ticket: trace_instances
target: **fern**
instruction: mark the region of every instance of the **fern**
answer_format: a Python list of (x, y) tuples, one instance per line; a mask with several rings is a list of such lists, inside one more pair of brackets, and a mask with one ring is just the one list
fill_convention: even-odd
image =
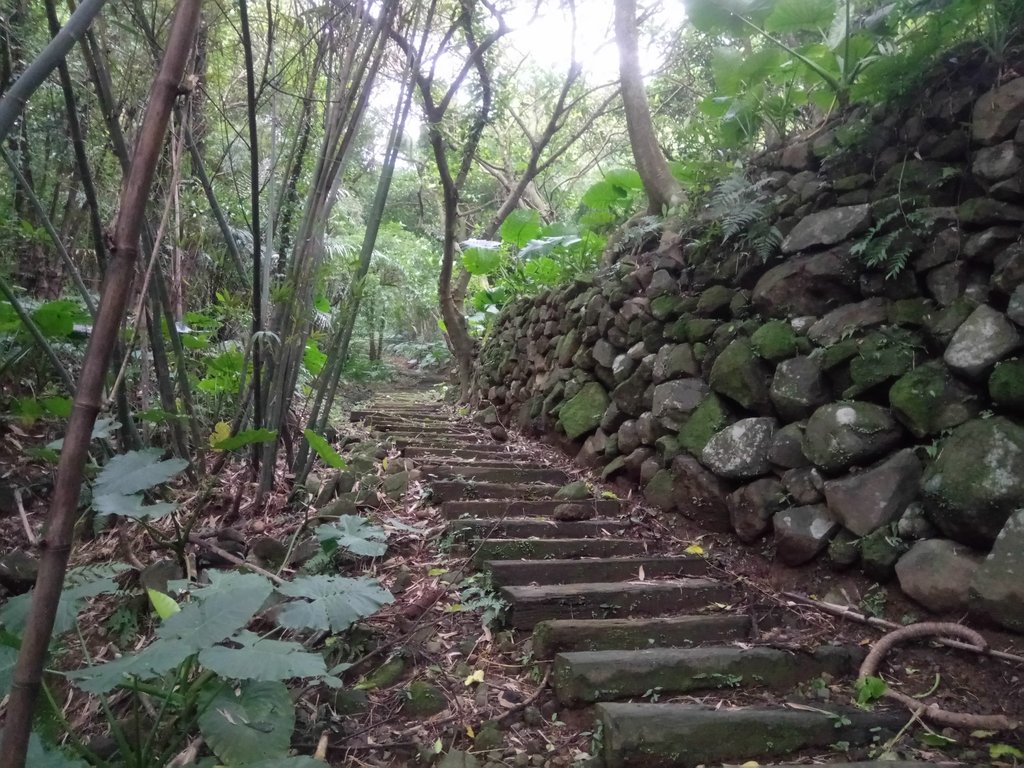
[(763, 261), (767, 261), (777, 253), (782, 241), (781, 233), (771, 222), (774, 212), (774, 207), (766, 188), (771, 179), (765, 178), (752, 182), (739, 170), (717, 184), (709, 199), (708, 210), (720, 228), (723, 244), (733, 239), (739, 240), (743, 249), (751, 251)]
[[(905, 244), (894, 250), (892, 248), (903, 230), (898, 228), (885, 234), (880, 234), (885, 227), (900, 216), (900, 212), (893, 212), (880, 219), (866, 234), (851, 247), (851, 254), (862, 261), (866, 267), (885, 270), (886, 279), (894, 279), (905, 269), (913, 250), (909, 244)], [(919, 221), (911, 216), (904, 218), (911, 229), (916, 230)]]

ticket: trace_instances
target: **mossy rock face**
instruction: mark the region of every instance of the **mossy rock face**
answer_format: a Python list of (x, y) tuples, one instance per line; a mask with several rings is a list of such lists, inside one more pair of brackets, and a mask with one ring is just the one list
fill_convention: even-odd
[(696, 308), (696, 314), (703, 316), (728, 316), (730, 304), (735, 295), (735, 291), (723, 285), (716, 285), (710, 287), (701, 293)]
[(685, 340), (692, 342), (705, 342), (710, 339), (720, 324), (718, 320), (699, 318), (691, 318), (685, 321)]
[(972, 418), (978, 413), (979, 407), (976, 398), (970, 389), (953, 377), (941, 362), (932, 362), (918, 367), (903, 376), (892, 385), (889, 394), (891, 409), (898, 420), (902, 423), (918, 438), (939, 434)]
[(820, 357), (822, 370), (828, 371), (833, 369), (853, 358), (857, 353), (859, 349), (859, 340), (852, 338), (848, 338), (840, 341), (825, 348)]
[(989, 379), (988, 386), (991, 398), (997, 405), (1020, 412), (1024, 412), (1024, 360), (1018, 359), (1003, 361), (997, 365)]
[(394, 684), (403, 675), (406, 665), (403, 656), (395, 656), (388, 660), (369, 675), (356, 686), (362, 690), (372, 690), (386, 688)]
[(927, 321), (926, 328), (928, 335), (932, 337), (934, 341), (943, 346), (949, 343), (956, 331), (977, 307), (977, 301), (961, 296), (948, 306), (937, 312), (931, 313)]
[(745, 408), (760, 413), (770, 413), (770, 407), (768, 380), (768, 371), (755, 354), (750, 341), (744, 338), (739, 338), (730, 343), (716, 359), (710, 371), (709, 382), (711, 389), (717, 393), (729, 398)]
[(922, 298), (911, 298), (894, 301), (889, 307), (888, 321), (895, 325), (905, 325), (919, 327), (926, 325), (930, 313), (934, 311), (935, 305), (930, 300)]
[(658, 320), (666, 320), (680, 316), (685, 310), (686, 302), (682, 297), (672, 294), (665, 294), (652, 299), (650, 306), (650, 310), (653, 317)]
[(600, 423), (603, 415), (610, 402), (608, 395), (604, 388), (598, 382), (589, 382), (582, 387), (578, 393), (564, 404), (559, 413), (559, 421), (570, 439), (576, 439), (596, 429)]
[(561, 500), (582, 500), (591, 498), (592, 493), (585, 481), (575, 481), (562, 486), (555, 494), (555, 498)]
[(483, 723), (478, 731), (474, 740), (474, 748), (481, 750), (489, 750), (496, 749), (502, 746), (504, 739), (502, 733), (496, 720), (491, 720)]
[(1024, 428), (1003, 417), (974, 419), (958, 427), (944, 443), (936, 460), (922, 478), (923, 500), (928, 516), (945, 535), (960, 542), (984, 548), (991, 546), (1012, 512), (1024, 506)]
[(818, 467), (828, 472), (837, 472), (856, 464), (863, 464), (886, 453), (898, 444), (902, 436), (902, 431), (887, 409), (870, 403), (851, 401), (844, 401), (822, 406), (809, 419), (804, 433), (803, 448), (805, 455)]
[(896, 329), (891, 331), (871, 333), (861, 344), (857, 355), (850, 360), (850, 374), (853, 384), (842, 393), (845, 398), (854, 398), (878, 385), (902, 375), (913, 368), (919, 361), (924, 349), (922, 340), (916, 335), (904, 330)]
[(829, 544), (828, 549), (829, 564), (839, 571), (851, 567), (859, 561), (861, 552), (861, 538), (843, 528)]
[(755, 353), (761, 358), (771, 362), (778, 362), (794, 356), (798, 353), (798, 337), (789, 323), (779, 320), (774, 320), (763, 325), (755, 331), (751, 337), (751, 344)]
[(644, 497), (648, 504), (669, 512), (675, 508), (675, 499), (674, 478), (672, 472), (667, 469), (662, 469), (654, 475), (644, 488)]
[(883, 526), (862, 539), (860, 543), (861, 561), (861, 568), (868, 577), (880, 583), (884, 583), (892, 579), (895, 574), (896, 564), (902, 555), (907, 551), (908, 547), (904, 542), (893, 534), (889, 526)]
[(402, 706), (403, 712), (416, 717), (429, 717), (446, 709), (448, 705), (443, 692), (437, 687), (424, 681), (418, 680), (410, 684), (406, 692), (406, 700)]
[(336, 714), (342, 716), (347, 716), (359, 714), (366, 710), (369, 704), (369, 697), (365, 690), (349, 688), (342, 688), (332, 693), (332, 707)]
[(679, 431), (677, 437), (678, 446), (695, 456), (699, 457), (710, 439), (730, 422), (730, 414), (719, 397), (712, 393), (706, 396), (692, 413)]

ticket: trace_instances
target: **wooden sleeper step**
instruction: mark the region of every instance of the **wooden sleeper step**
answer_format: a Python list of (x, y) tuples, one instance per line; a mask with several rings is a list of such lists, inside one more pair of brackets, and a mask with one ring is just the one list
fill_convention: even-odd
[(505, 560), (533, 560), (587, 558), (602, 558), (645, 554), (647, 545), (643, 540), (619, 538), (561, 538), (557, 539), (537, 538), (509, 538), (507, 539), (491, 539), (484, 541), (472, 541), (468, 546), (475, 551), (474, 563), (478, 566), (488, 561)]
[(697, 691), (739, 687), (765, 688), (775, 691), (788, 691), (800, 684), (824, 674), (839, 677), (854, 673), (864, 654), (857, 648), (826, 645), (806, 654), (762, 646), (748, 647), (717, 646), (700, 648), (654, 648), (643, 650), (614, 650), (559, 653), (554, 660), (554, 686), (557, 698), (565, 706), (576, 707), (600, 701), (611, 701), (643, 697), (647, 691), (656, 691), (665, 697)]
[(433, 500), (440, 503), (463, 500), (514, 499), (530, 500), (552, 498), (561, 486), (541, 483), (533, 484), (508, 484), (451, 480), (431, 482), (431, 492)]
[(731, 598), (730, 588), (718, 582), (697, 578), (676, 580), (621, 583), (591, 583), (537, 586), (509, 586), (501, 588), (500, 594), (509, 605), (508, 622), (515, 629), (532, 629), (538, 622), (555, 619), (595, 619), (658, 616), (694, 612), (715, 603), (724, 603)]
[(839, 741), (857, 746), (882, 743), (898, 731), (906, 721), (906, 712), (870, 712), (829, 705), (817, 711), (764, 707), (733, 709), (703, 707), (698, 705), (658, 703), (599, 703), (595, 710), (603, 726), (603, 756), (607, 768), (695, 768), (702, 765), (716, 765), (785, 756), (809, 748), (826, 748)]
[(451, 521), (448, 527), (449, 531), (464, 536), (496, 538), (543, 538), (552, 539), (567, 538), (571, 539), (621, 535), (632, 527), (631, 523), (616, 520), (600, 519), (561, 522), (548, 518), (506, 518), (502, 520), (486, 519), (464, 519)]
[(594, 517), (608, 517), (618, 514), (623, 507), (618, 500), (602, 499), (571, 501), (552, 499), (528, 500), (463, 500), (447, 501), (441, 505), (441, 516), (447, 519), (470, 518), (485, 518), (505, 516), (510, 517), (538, 517), (552, 515), (558, 507), (566, 505), (592, 512)]
[(505, 468), (462, 466), (421, 465), (419, 469), (427, 478), (472, 480), (495, 483), (544, 483), (563, 485), (569, 481), (569, 477), (564, 471), (550, 468)]
[(523, 585), (534, 583), (548, 585), (576, 583), (594, 583), (639, 580), (641, 569), (646, 579), (706, 576), (709, 570), (706, 563), (701, 557), (684, 555), (680, 556), (658, 556), (614, 557), (593, 559), (505, 560), (486, 561), (483, 568), (492, 574), (493, 583), (498, 586)]
[(579, 651), (636, 650), (657, 647), (683, 647), (706, 643), (719, 643), (749, 638), (751, 623), (749, 617), (738, 615), (709, 615), (640, 619), (551, 620), (538, 623), (533, 630), (532, 645), (535, 658), (544, 660), (553, 658), (557, 653)]

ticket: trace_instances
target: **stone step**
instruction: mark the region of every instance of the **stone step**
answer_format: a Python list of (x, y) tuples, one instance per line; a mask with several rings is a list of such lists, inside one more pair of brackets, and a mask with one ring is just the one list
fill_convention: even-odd
[(906, 712), (866, 712), (856, 709), (827, 705), (816, 711), (763, 707), (735, 709), (713, 708), (686, 704), (602, 703), (597, 705), (596, 712), (603, 726), (603, 756), (607, 768), (695, 768), (702, 765), (715, 765), (784, 756), (808, 748), (826, 748), (837, 742), (846, 742), (853, 746), (869, 745), (890, 738), (906, 721)]
[(706, 643), (718, 643), (749, 638), (751, 623), (749, 617), (738, 615), (710, 615), (706, 616), (684, 616), (676, 618), (577, 620), (554, 620), (541, 622), (533, 629), (532, 648), (536, 659), (552, 659), (556, 653), (578, 651), (635, 650), (657, 647), (682, 647)]
[(568, 521), (564, 522), (541, 518), (506, 518), (499, 521), (492, 519), (462, 519), (449, 522), (448, 530), (461, 535), (504, 539), (515, 538), (542, 538), (553, 539), (566, 538), (571, 539), (621, 535), (632, 527), (632, 523), (608, 519), (594, 519), (582, 521)]
[(600, 558), (645, 554), (646, 550), (646, 542), (636, 539), (614, 538), (576, 538), (570, 539), (518, 538), (492, 539), (485, 541), (473, 541), (468, 546), (475, 551), (474, 562), (478, 567), (488, 561), (513, 560), (522, 560), (533, 561), (543, 559)]
[(536, 463), (536, 461), (526, 457), (517, 457), (513, 454), (505, 454), (491, 453), (485, 454), (489, 458), (466, 458), (435, 453), (429, 454), (409, 456), (408, 453), (404, 453), (405, 458), (413, 459), (422, 464), (448, 467), (452, 469), (471, 468), (516, 469), (549, 469), (549, 465)]
[(409, 444), (403, 448), (403, 455), (409, 458), (420, 459), (428, 459), (434, 457), (441, 458), (445, 460), (457, 459), (469, 461), (482, 460), (492, 460), (496, 457), (509, 460), (516, 460), (516, 454), (509, 451), (507, 447), (501, 444), (492, 442), (490, 445), (484, 444), (475, 445), (471, 448), (456, 446), (432, 446), (420, 444)]
[(575, 501), (568, 501), (553, 499), (541, 500), (517, 500), (499, 501), (477, 500), (449, 501), (441, 504), (441, 516), (448, 519), (499, 517), (504, 515), (510, 517), (539, 517), (552, 515), (559, 506), (569, 505), (586, 509), (593, 512), (594, 516), (606, 517), (619, 514), (622, 508), (621, 501), (609, 499), (594, 499)]
[(451, 425), (427, 428), (423, 427), (402, 426), (389, 429), (374, 425), (374, 435), (383, 439), (389, 437), (400, 438), (419, 437), (433, 441), (462, 441), (485, 440), (493, 442), (492, 438), (485, 433), (474, 430), (453, 428)]
[(570, 481), (568, 474), (562, 470), (550, 468), (503, 468), (460, 466), (422, 465), (418, 467), (423, 474), (429, 478), (474, 480), (495, 483), (547, 483), (557, 485), (563, 485)]
[(438, 481), (431, 483), (432, 500), (436, 503), (464, 500), (513, 499), (531, 500), (552, 498), (561, 486), (549, 484), (508, 484), (477, 482), (452, 481)]
[(652, 690), (666, 697), (697, 691), (739, 687), (765, 688), (775, 691), (787, 691), (806, 681), (824, 674), (839, 677), (854, 673), (864, 654), (859, 649), (840, 646), (821, 646), (812, 653), (799, 653), (767, 647), (746, 647), (717, 646), (702, 648), (653, 648), (641, 650), (584, 651), (561, 653), (555, 657), (553, 679), (557, 698), (564, 706), (577, 707), (601, 701), (612, 701), (642, 697)]
[(484, 568), (489, 571), (496, 586), (526, 585), (533, 583), (548, 585), (576, 583), (595, 583), (639, 580), (641, 567), (646, 579), (705, 576), (708, 570), (706, 562), (698, 556), (643, 556), (639, 557), (616, 557), (581, 560), (572, 559), (542, 560), (500, 560), (484, 562)]
[(390, 410), (375, 409), (371, 410), (361, 409), (351, 411), (349, 416), (350, 422), (371, 422), (375, 420), (414, 419), (434, 419), (441, 420), (446, 418), (438, 409), (427, 410), (416, 408)]
[(591, 619), (645, 617), (694, 612), (711, 604), (727, 602), (731, 597), (729, 586), (713, 581), (695, 578), (669, 581), (603, 583), (533, 586), (508, 586), (500, 589), (501, 596), (509, 605), (508, 622), (515, 629), (531, 629), (540, 621), (556, 619)]
[(476, 450), (486, 450), (490, 447), (499, 452), (504, 452), (508, 449), (485, 434), (465, 433), (456, 436), (421, 433), (392, 433), (374, 433), (373, 438), (380, 440), (390, 440), (399, 450), (411, 445), (438, 448), (470, 448)]

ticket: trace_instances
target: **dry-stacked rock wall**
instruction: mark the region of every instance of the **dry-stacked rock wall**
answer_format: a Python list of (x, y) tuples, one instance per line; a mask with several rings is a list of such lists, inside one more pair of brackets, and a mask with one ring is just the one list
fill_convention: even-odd
[[(1024, 77), (981, 87), (950, 78), (928, 91), (915, 107), (897, 112), (865, 111), (754, 160), (750, 179), (770, 197), (771, 222), (782, 236), (780, 253), (766, 262), (719, 236), (711, 219), (678, 237), (666, 235), (651, 251), (629, 255), (596, 276), (506, 306), (480, 355), (477, 393), (529, 430), (558, 435), (575, 446), (578, 461), (642, 486), (646, 501), (750, 542), (772, 535), (777, 559), (794, 566), (825, 556), (837, 567), (859, 567), (876, 580), (895, 579), (910, 596), (935, 612), (970, 608), (1009, 628), (1024, 631), (1024, 356), (1024, 229)], [(892, 277), (886, 272), (901, 260), (906, 266)], [(865, 263), (871, 253), (882, 258), (875, 268)]]

